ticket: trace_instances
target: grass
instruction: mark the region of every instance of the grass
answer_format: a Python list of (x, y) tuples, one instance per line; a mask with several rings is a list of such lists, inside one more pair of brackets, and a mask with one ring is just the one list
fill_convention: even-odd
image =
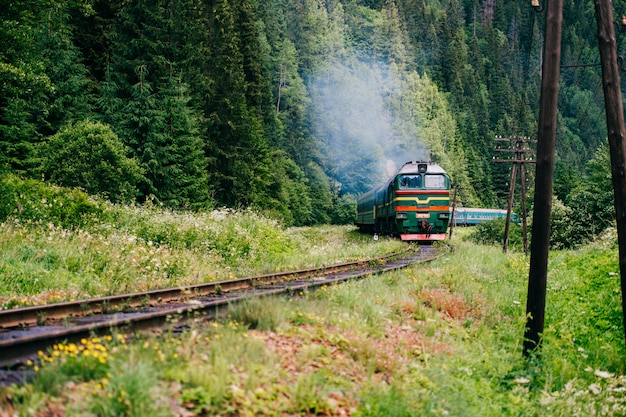
[[(580, 250), (556, 251), (550, 254), (545, 334), (540, 355), (527, 359), (521, 355), (529, 258), (516, 251), (504, 254), (499, 246), (480, 245), (464, 239), (465, 230), (456, 229), (451, 252), (433, 263), (282, 298), (254, 300), (232, 307), (228, 315), (213, 324), (195, 320), (184, 333), (87, 339), (78, 345), (60, 344), (31, 365), (36, 375), (29, 385), (0, 388), (0, 408), (9, 415), (190, 416), (292, 416), (296, 415), (359, 416), (626, 416), (626, 369), (616, 237), (613, 231)], [(180, 283), (232, 274), (325, 264), (397, 250), (399, 242), (371, 239), (345, 227), (286, 229), (256, 213), (214, 212), (201, 215), (161, 213), (155, 208), (133, 209), (115, 208), (117, 222), (85, 225), (79, 230), (9, 220), (3, 223), (0, 237), (3, 299), (5, 306)], [(207, 242), (216, 229), (231, 237), (218, 242)], [(250, 257), (252, 263), (238, 271), (236, 261)]]
[(373, 240), (349, 227), (336, 228), (322, 227), (303, 229), (285, 229), (278, 223), (252, 212), (240, 213), (224, 210), (201, 214), (177, 213), (151, 208), (136, 208), (110, 207), (115, 213), (116, 225), (96, 223), (78, 230), (69, 230), (52, 224), (36, 225), (10, 220), (0, 224), (0, 302), (0, 306), (5, 308), (78, 299), (228, 279), (241, 276), (309, 267), (358, 259), (401, 250), (402, 244), (391, 239), (374, 244)]

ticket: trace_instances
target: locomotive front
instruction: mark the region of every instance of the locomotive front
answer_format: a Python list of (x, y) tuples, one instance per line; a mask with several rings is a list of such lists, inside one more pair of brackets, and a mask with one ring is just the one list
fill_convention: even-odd
[(432, 163), (411, 161), (406, 163), (389, 181), (382, 186), (362, 195), (357, 202), (357, 225), (361, 230), (400, 236), (401, 240), (412, 241), (432, 241), (445, 239), (450, 215), (449, 210), (450, 179), (444, 169), (437, 164)]
[(433, 163), (411, 162), (404, 165), (394, 179), (394, 197), (391, 205), (395, 214), (396, 227), (402, 240), (409, 240), (428, 241), (445, 239), (450, 215), (449, 209), (450, 203), (450, 181), (448, 175), (442, 167)]

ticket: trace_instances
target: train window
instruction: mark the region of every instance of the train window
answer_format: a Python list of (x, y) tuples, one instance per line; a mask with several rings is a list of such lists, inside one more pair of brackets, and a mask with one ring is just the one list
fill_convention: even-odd
[(446, 188), (446, 181), (444, 176), (442, 175), (425, 175), (424, 182), (425, 188), (429, 188), (444, 189)]
[(421, 176), (419, 175), (405, 175), (400, 178), (400, 185), (401, 187), (410, 188), (420, 188), (421, 186)]

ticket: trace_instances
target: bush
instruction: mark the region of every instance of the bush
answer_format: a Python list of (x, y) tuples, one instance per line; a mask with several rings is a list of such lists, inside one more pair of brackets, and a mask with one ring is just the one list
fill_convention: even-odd
[[(471, 234), (466, 238), (471, 241), (479, 244), (496, 245), (502, 245), (506, 223), (506, 219), (502, 218), (499, 218), (476, 225)], [(513, 248), (522, 249), (523, 243), (522, 229), (520, 225), (511, 222), (509, 232), (509, 248)]]
[(68, 229), (85, 225), (102, 213), (102, 209), (98, 203), (90, 199), (84, 192), (48, 185), (40, 181), (29, 179), (24, 180), (14, 175), (8, 175), (0, 178), (0, 221), (5, 221), (9, 216), (24, 222), (32, 222), (51, 223)]
[(43, 163), (42, 170), (45, 177), (58, 185), (70, 187), (78, 187), (93, 195), (99, 194), (107, 197), (113, 202), (127, 202), (133, 200), (137, 193), (136, 185), (142, 176), (141, 169), (134, 159), (128, 159), (126, 150), (122, 142), (109, 126), (101, 123), (85, 120), (63, 130), (50, 138), (48, 143), (43, 148)]
[(357, 215), (357, 200), (355, 196), (351, 194), (348, 194), (337, 197), (334, 206), (333, 204), (332, 219), (333, 224), (345, 225), (352, 224), (355, 222)]

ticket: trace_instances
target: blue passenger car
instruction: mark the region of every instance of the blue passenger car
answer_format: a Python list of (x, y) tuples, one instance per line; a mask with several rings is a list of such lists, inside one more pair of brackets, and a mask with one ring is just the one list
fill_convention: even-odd
[[(456, 207), (450, 222), (455, 225), (462, 226), (470, 226), (475, 225), (499, 218), (506, 218), (507, 214), (507, 210), (497, 209), (478, 208)], [(511, 220), (514, 222), (518, 222), (517, 217), (515, 213), (511, 213)], [(452, 209), (451, 211), (451, 217), (452, 215)]]

